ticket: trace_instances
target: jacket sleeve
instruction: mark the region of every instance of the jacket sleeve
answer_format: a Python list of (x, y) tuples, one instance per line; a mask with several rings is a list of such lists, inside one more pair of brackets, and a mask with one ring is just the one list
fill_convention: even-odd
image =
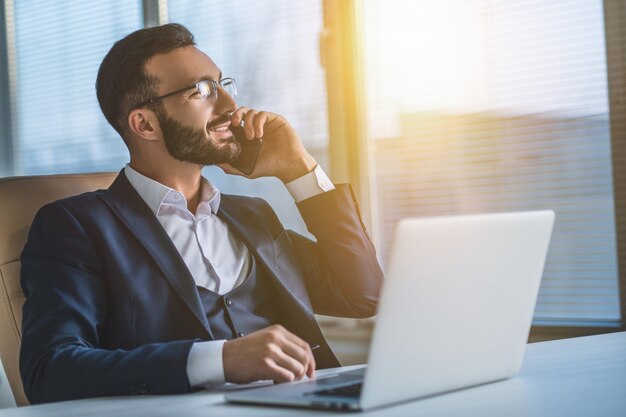
[(37, 215), (30, 230), (28, 241), (21, 257), (21, 283), (26, 299), (23, 311), (20, 371), (26, 394), (31, 404), (87, 397), (135, 394), (172, 394), (190, 391), (186, 370), (187, 357), (194, 340), (158, 343), (141, 346), (131, 350), (107, 350), (100, 347), (100, 335), (106, 319), (107, 307), (106, 283), (100, 273), (102, 269), (92, 241), (76, 218), (61, 203), (53, 203), (42, 208)]
[(302, 201), (297, 205), (309, 231), (316, 237), (317, 243), (289, 230), (290, 239), (298, 255), (300, 264), (306, 278), (307, 291), (315, 312), (326, 315), (363, 318), (373, 316), (376, 312), (380, 290), (383, 280), (383, 274), (376, 257), (375, 249), (361, 220), (357, 203), (349, 184), (340, 184), (333, 190)]

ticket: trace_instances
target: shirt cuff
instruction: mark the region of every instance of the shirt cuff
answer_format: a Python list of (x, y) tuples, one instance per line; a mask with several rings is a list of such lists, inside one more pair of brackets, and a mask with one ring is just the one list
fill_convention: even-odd
[(292, 196), (296, 203), (298, 203), (304, 200), (325, 192), (330, 191), (335, 189), (335, 187), (319, 164), (318, 164), (313, 171), (290, 182), (285, 184), (289, 192)]
[(222, 354), (224, 344), (226, 340), (219, 340), (215, 341), (207, 341), (194, 343), (189, 351), (187, 367), (187, 374), (190, 386), (194, 388), (210, 385), (220, 385), (225, 383)]

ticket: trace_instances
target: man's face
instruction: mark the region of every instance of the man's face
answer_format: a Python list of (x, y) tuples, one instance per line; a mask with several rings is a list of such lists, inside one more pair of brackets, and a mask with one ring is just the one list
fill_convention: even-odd
[[(163, 107), (157, 114), (166, 147), (171, 156), (179, 160), (204, 165), (210, 165), (234, 161), (242, 150), (228, 127), (230, 124), (230, 113), (236, 109), (236, 102), (220, 87), (216, 97), (202, 98), (194, 87), (185, 91), (161, 100)], [(209, 57), (193, 46), (176, 49), (169, 53), (155, 56), (146, 63), (146, 71), (159, 79), (158, 96), (163, 95), (206, 79), (218, 81), (222, 78), (221, 72)]]

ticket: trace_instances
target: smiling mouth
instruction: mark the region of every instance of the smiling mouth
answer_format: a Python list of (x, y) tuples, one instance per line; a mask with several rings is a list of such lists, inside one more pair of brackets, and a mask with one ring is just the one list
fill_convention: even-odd
[(209, 131), (212, 132), (218, 132), (216, 133), (223, 132), (229, 130), (230, 122), (228, 122), (223, 124), (209, 128)]

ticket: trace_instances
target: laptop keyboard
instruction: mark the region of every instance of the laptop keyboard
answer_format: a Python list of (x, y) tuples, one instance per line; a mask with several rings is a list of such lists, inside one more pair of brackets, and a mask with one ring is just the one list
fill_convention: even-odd
[(312, 393), (315, 396), (331, 396), (335, 397), (339, 396), (344, 397), (358, 397), (361, 395), (362, 381), (357, 383), (353, 384), (336, 388), (321, 390), (316, 391)]

